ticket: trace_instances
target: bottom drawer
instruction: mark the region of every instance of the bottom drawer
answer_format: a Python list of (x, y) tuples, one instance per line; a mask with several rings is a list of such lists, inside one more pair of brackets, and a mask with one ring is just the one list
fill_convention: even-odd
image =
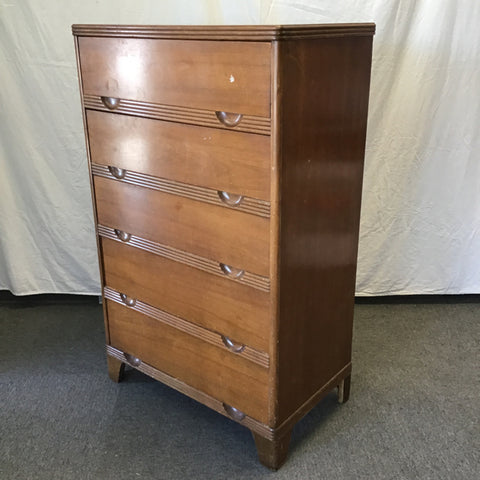
[(168, 374), (217, 399), (242, 411), (249, 416), (263, 423), (268, 423), (268, 369), (258, 365), (233, 353), (205, 342), (120, 304), (107, 300), (108, 325), (111, 345), (116, 348), (139, 358), (144, 362)]

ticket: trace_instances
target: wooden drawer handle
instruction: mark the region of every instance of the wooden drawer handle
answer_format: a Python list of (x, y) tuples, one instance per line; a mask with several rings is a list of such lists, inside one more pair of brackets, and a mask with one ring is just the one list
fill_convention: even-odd
[(245, 345), (243, 344), (238, 344), (232, 341), (229, 337), (222, 335), (221, 336), (222, 340), (225, 346), (231, 351), (235, 353), (240, 353), (245, 349)]
[(108, 168), (110, 172), (114, 177), (118, 179), (122, 179), (125, 178), (126, 172), (126, 170), (125, 169), (117, 168), (119, 167), (108, 166)]
[(243, 420), (245, 418), (245, 414), (241, 411), (230, 405), (223, 403), (223, 405), (224, 409), (229, 416), (233, 419), (239, 421)]
[(119, 105), (120, 104), (120, 100), (119, 98), (111, 97), (101, 96), (102, 103), (109, 109), (111, 110), (115, 110)]
[(114, 231), (116, 235), (120, 240), (124, 242), (128, 242), (131, 238), (131, 234), (124, 231), (118, 229), (114, 229)]
[(129, 297), (125, 294), (121, 293), (120, 295), (121, 299), (125, 305), (132, 307), (135, 306), (136, 302), (136, 299)]
[(240, 122), (242, 120), (243, 116), (242, 114), (233, 113), (221, 111), (215, 111), (218, 120), (224, 125), (228, 127), (233, 127), (237, 126)]
[(124, 356), (128, 363), (133, 366), (137, 366), (141, 365), (142, 361), (138, 358), (134, 356), (127, 353), (124, 353)]
[(242, 201), (244, 197), (241, 195), (234, 194), (224, 191), (217, 191), (218, 195), (221, 201), (226, 204), (230, 206), (238, 206)]
[(224, 274), (233, 278), (238, 279), (242, 277), (245, 272), (244, 270), (241, 270), (222, 263), (219, 263), (220, 268)]

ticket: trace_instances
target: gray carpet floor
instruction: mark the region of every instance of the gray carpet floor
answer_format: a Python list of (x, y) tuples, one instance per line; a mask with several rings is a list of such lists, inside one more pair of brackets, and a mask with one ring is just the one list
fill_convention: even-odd
[(118, 385), (109, 380), (105, 365), (102, 311), (95, 298), (79, 301), (44, 304), (8, 302), (0, 306), (0, 480), (9, 480), (210, 479), (408, 479), (480, 479), (480, 425), (480, 303), (414, 304), (357, 304), (355, 312), (352, 388), (350, 400), (344, 405), (337, 404), (335, 393), (330, 394), (294, 428), (288, 462), (275, 474), (258, 463), (253, 441), (249, 431), (203, 406), (133, 370), (128, 370), (124, 381)]

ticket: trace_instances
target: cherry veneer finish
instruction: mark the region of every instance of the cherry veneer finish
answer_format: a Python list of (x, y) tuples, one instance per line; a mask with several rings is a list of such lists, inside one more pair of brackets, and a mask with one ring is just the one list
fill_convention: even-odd
[(265, 135), (252, 135), (240, 132), (172, 122), (159, 121), (135, 116), (121, 115), (114, 116), (109, 113), (87, 110), (87, 116), (91, 154), (97, 163), (170, 179), (189, 184), (196, 184), (219, 190), (242, 193), (247, 196), (269, 201), (270, 197), (270, 138)]
[(375, 24), (212, 27), (74, 25), (91, 179), (103, 290), (109, 376), (119, 382), (126, 363), (251, 429), (261, 462), (275, 470), (285, 461), (293, 425), (332, 389), (337, 388), (339, 403), (347, 402), (350, 389), (352, 321), (372, 45)]

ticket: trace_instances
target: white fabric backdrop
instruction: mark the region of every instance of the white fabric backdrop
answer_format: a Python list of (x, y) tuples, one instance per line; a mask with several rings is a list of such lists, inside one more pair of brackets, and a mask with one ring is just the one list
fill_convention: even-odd
[(480, 3), (476, 0), (379, 0), (227, 1), (84, 0), (80, 2), (55, 0), (0, 0), (0, 289), (8, 289), (17, 294), (52, 292), (95, 294), (100, 292), (77, 78), (70, 24), (77, 23), (197, 24), (318, 23), (375, 21), (378, 27), (375, 39), (357, 283), (357, 295), (480, 293), (480, 89)]

